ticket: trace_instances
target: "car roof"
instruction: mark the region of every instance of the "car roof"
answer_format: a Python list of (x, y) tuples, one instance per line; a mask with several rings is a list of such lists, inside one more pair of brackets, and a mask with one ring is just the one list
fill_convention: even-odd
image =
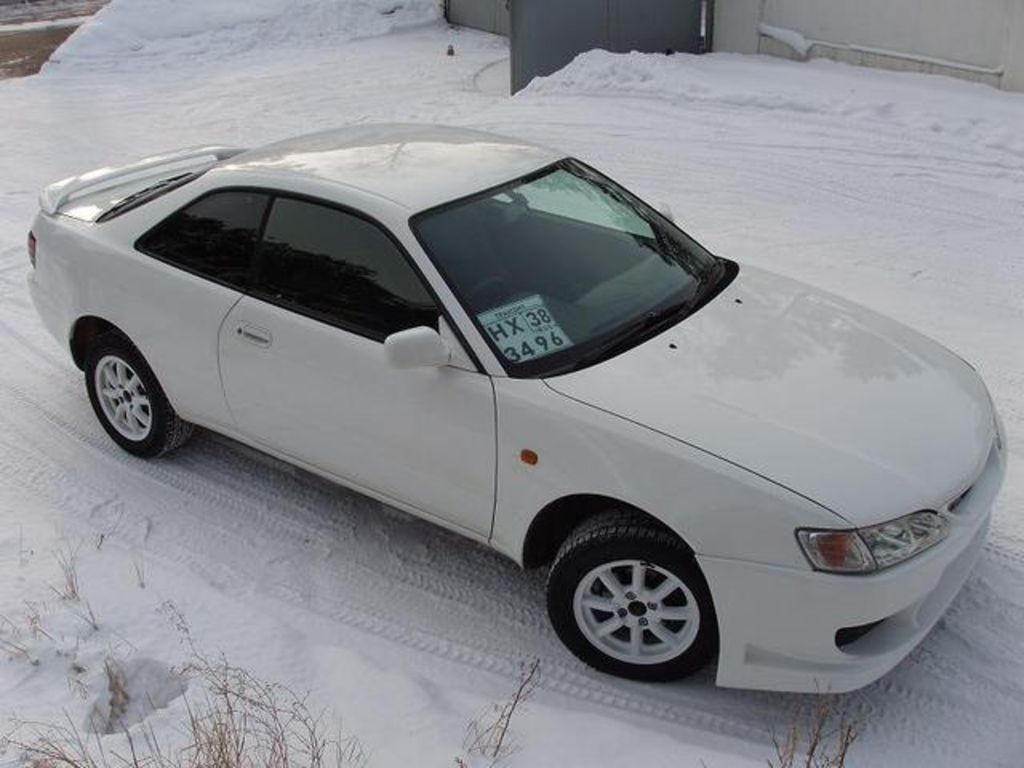
[(247, 172), (305, 177), (353, 188), (385, 198), (411, 211), (419, 211), (499, 185), (530, 173), (565, 157), (556, 151), (520, 140), (482, 131), (434, 125), (406, 124), (364, 124), (301, 136), (244, 152), (219, 165), (213, 172), (219, 176)]

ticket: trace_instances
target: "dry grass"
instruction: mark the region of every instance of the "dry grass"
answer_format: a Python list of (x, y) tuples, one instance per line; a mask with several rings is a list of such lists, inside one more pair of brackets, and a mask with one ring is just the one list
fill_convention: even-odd
[(131, 699), (127, 689), (127, 682), (122, 668), (114, 659), (108, 657), (104, 663), (104, 670), (107, 678), (109, 698), (109, 711), (107, 727), (103, 732), (111, 732), (127, 712)]
[(535, 660), (522, 666), (517, 687), (511, 697), (504, 702), (495, 705), (468, 725), (463, 747), (465, 751), (465, 757), (458, 757), (455, 761), (457, 768), (468, 768), (474, 759), (479, 758), (485, 760), (487, 765), (493, 767), (510, 758), (517, 750), (518, 746), (513, 739), (510, 727), (514, 715), (534, 693), (539, 683), (539, 660)]
[[(207, 693), (199, 704), (189, 702), (182, 730), (184, 744), (171, 751), (161, 747), (153, 731), (143, 726), (132, 731), (123, 730), (127, 743), (126, 752), (105, 751), (99, 731), (91, 741), (67, 718), (65, 724), (21, 723), (3, 742), (19, 751), (29, 768), (362, 768), (367, 761), (357, 740), (328, 737), (323, 716), (310, 711), (306, 699), (279, 685), (260, 680), (251, 673), (222, 661), (212, 664), (198, 657), (188, 669), (205, 683)], [(110, 722), (115, 725), (127, 710), (131, 698), (120, 667), (108, 660), (106, 670), (110, 700)]]
[(61, 587), (50, 587), (61, 599), (71, 601), (78, 601), (81, 595), (77, 569), (77, 549), (66, 544), (54, 554), (62, 573), (63, 579)]
[(776, 755), (774, 760), (768, 760), (768, 768), (845, 768), (848, 753), (859, 735), (858, 725), (837, 713), (834, 696), (817, 696), (812, 707), (798, 707), (783, 738), (773, 731), (771, 735)]
[(22, 658), (34, 666), (38, 666), (39, 660), (32, 656), (28, 649), (23, 645), (15, 641), (0, 637), (0, 651), (4, 651), (13, 657), (18, 657)]
[(54, 637), (42, 627), (42, 615), (40, 606), (34, 602), (25, 601), (26, 612), (25, 617), (32, 637), (37, 640), (44, 637), (54, 643)]
[(69, 608), (70, 612), (90, 627), (94, 631), (99, 631), (99, 624), (89, 602), (84, 600), (78, 608)]
[(140, 589), (146, 589), (145, 565), (141, 556), (133, 557), (133, 566), (137, 584)]
[(188, 729), (192, 739), (175, 768), (338, 768), (344, 766), (364, 766), (365, 758), (358, 742), (354, 739), (331, 738), (326, 735), (323, 714), (315, 714), (309, 708), (305, 699), (283, 686), (262, 681), (246, 670), (222, 662), (212, 665), (199, 659), (199, 670), (210, 692), (205, 707), (197, 710), (190, 707)]
[[(65, 713), (66, 724), (57, 725), (33, 723), (20, 723), (18, 729), (31, 729), (35, 736), (30, 743), (22, 743), (14, 733), (3, 740), (3, 747), (10, 746), (20, 750), (24, 761), (32, 768), (104, 768), (107, 764), (104, 757), (98, 762), (82, 735)], [(102, 752), (97, 739), (97, 750), (102, 757)]]
[(19, 626), (5, 616), (0, 615), (0, 652), (4, 652), (13, 658), (22, 658), (34, 666), (39, 665), (39, 660), (32, 655), (27, 644), (23, 642), (22, 632)]
[(67, 682), (69, 690), (78, 698), (84, 701), (89, 698), (89, 689), (82, 677), (87, 672), (86, 668), (74, 661), (70, 666), (67, 675)]

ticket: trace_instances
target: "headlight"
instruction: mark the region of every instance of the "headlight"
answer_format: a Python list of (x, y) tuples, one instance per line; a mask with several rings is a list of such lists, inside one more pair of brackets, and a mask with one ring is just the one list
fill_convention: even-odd
[(849, 531), (835, 531), (802, 529), (797, 531), (797, 537), (807, 559), (816, 570), (840, 573), (868, 573), (893, 566), (929, 548), (943, 539), (948, 531), (948, 520), (934, 511), (919, 511), (880, 525)]

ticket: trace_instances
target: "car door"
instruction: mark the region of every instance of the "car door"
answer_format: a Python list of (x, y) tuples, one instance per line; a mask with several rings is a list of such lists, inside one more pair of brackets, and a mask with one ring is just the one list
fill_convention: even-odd
[(217, 337), (223, 320), (248, 287), (259, 233), (270, 195), (248, 190), (218, 190), (201, 196), (170, 215), (139, 238), (135, 248), (153, 260), (130, 260), (113, 276), (123, 282), (118, 302), (128, 308), (122, 326), (144, 353), (172, 403), (184, 418), (215, 428), (232, 428), (233, 424), (221, 386), (217, 356)]
[(383, 341), (390, 333), (422, 325), (438, 327), (440, 312), (430, 292), (395, 241), (378, 225), (358, 215), (324, 204), (282, 196), (273, 200), (258, 253), (253, 289), (232, 310), (222, 327), (219, 344), (221, 373), (226, 397), (239, 430), (246, 437), (328, 473), (352, 485), (481, 537), (490, 535), (494, 501), (495, 435), (494, 391), (489, 376), (456, 367), (398, 369), (388, 366)]

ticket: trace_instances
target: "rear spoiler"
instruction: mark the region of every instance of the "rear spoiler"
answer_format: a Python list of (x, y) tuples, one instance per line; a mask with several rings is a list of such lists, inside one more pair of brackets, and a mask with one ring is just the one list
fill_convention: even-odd
[(56, 214), (70, 201), (80, 196), (104, 191), (126, 183), (176, 172), (184, 172), (206, 170), (219, 162), (240, 154), (245, 149), (222, 146), (204, 146), (189, 148), (149, 157), (134, 163), (122, 166), (101, 168), (57, 182), (46, 187), (39, 195), (39, 207), (50, 216)]

